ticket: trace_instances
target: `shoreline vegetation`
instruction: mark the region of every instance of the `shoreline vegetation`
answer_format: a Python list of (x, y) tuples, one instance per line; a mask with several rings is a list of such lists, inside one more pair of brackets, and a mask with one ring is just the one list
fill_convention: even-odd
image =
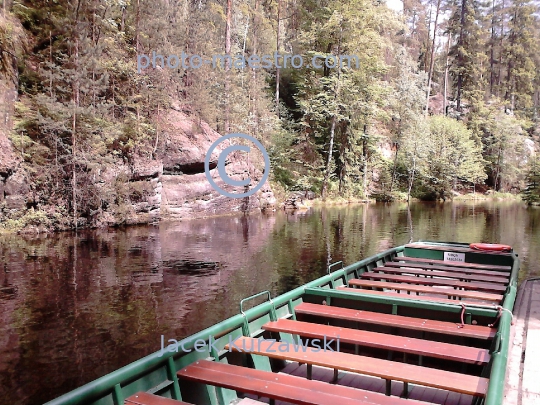
[[(8, 220), (0, 223), (0, 235), (13, 234), (27, 235), (32, 236), (42, 234), (49, 234), (75, 230), (75, 227), (70, 227), (55, 229), (51, 229), (52, 222), (46, 213), (34, 209), (30, 209), (20, 218), (16, 220)], [(289, 212), (309, 210), (312, 207), (334, 207), (363, 204), (388, 203), (407, 203), (407, 198), (406, 194), (398, 194), (393, 201), (378, 201), (374, 198), (367, 199), (355, 198), (347, 198), (340, 196), (329, 196), (324, 200), (320, 197), (299, 200), (295, 207), (287, 207), (286, 200), (278, 200), (276, 204), (276, 208), (270, 211), (283, 210)], [(487, 194), (475, 193), (457, 194), (451, 199), (444, 202), (458, 202), (473, 201), (477, 202), (496, 201), (525, 202), (522, 196), (517, 194), (495, 192), (488, 190)], [(237, 212), (231, 212), (223, 214), (193, 218), (176, 219), (165, 216), (154, 222), (150, 223), (117, 224), (109, 225), (101, 227), (78, 227), (79, 230), (111, 227), (113, 228), (129, 226), (151, 225), (162, 222), (188, 221), (194, 219), (206, 219), (214, 217), (220, 217), (244, 215), (249, 215), (249, 213), (241, 214)], [(417, 198), (412, 198), (409, 202), (414, 203), (424, 201)], [(540, 205), (539, 203), (533, 203), (529, 205)], [(438, 202), (443, 202), (443, 200), (438, 200)]]
[[(383, 2), (364, 0), (283, 0), (264, 2), (249, 0), (192, 2), (186, 1), (133, 1), (5, 0), (0, 15), (0, 165), (0, 228), (34, 232), (154, 223), (162, 219), (187, 219), (279, 208), (276, 200), (295, 210), (313, 204), (336, 205), (367, 202), (509, 199), (520, 193), (528, 204), (540, 203), (540, 3), (530, 0), (496, 0), (488, 7), (478, 2), (426, 0), (404, 1), (402, 10), (394, 11)], [(262, 144), (268, 153), (272, 171), (267, 174), (257, 153), (229, 153), (226, 167), (231, 178), (271, 176), (262, 189), (245, 200), (227, 199), (215, 192), (205, 178), (205, 156), (215, 140), (233, 133), (246, 133)], [(198, 69), (137, 63), (139, 55), (225, 55), (244, 60), (261, 55), (304, 55), (311, 58), (358, 56), (359, 66), (272, 66), (266, 69), (244, 66), (202, 64)]]

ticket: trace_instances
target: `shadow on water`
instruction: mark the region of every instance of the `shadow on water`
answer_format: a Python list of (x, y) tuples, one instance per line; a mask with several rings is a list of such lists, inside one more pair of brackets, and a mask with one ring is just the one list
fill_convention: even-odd
[(513, 245), (523, 261), (520, 280), (529, 275), (540, 275), (540, 208), (526, 208), (523, 204), (502, 203), (413, 203), (410, 208), (401, 203), (335, 207), (299, 213), (218, 218), (118, 229), (66, 233), (32, 239), (24, 239), (15, 235), (0, 238), (0, 404), (40, 404), (144, 356), (160, 349), (161, 336), (178, 339), (196, 332), (238, 312), (238, 303), (242, 298), (267, 289), (276, 295), (324, 275), (329, 264), (340, 260), (348, 264), (390, 247), (408, 242), (410, 238), (455, 241), (490, 241)]

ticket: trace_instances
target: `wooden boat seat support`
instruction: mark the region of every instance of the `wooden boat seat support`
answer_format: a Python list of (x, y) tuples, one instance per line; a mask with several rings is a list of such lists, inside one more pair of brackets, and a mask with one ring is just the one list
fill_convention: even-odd
[(355, 279), (349, 280), (349, 285), (352, 286), (368, 288), (385, 288), (400, 291), (402, 290), (407, 291), (431, 294), (451, 296), (489, 301), (500, 303), (503, 299), (503, 295), (472, 291), (450, 290), (438, 287), (412, 285), (408, 284), (374, 281)]
[(456, 323), (435, 320), (409, 317), (392, 314), (374, 312), (324, 305), (303, 302), (295, 307), (295, 311), (296, 315), (307, 315), (320, 317), (324, 319), (336, 319), (371, 324), (382, 325), (412, 330), (417, 330), (446, 335), (454, 335), (467, 337), (484, 340), (489, 340), (495, 337), (496, 329), (483, 326), (465, 324), (463, 328), (458, 328), (458, 324)]
[(476, 263), (458, 262), (451, 262), (442, 260), (422, 258), (411, 257), (405, 256), (395, 256), (393, 259), (394, 262), (405, 261), (403, 262), (408, 262), (425, 263), (431, 265), (441, 265), (449, 267), (455, 267), (471, 269), (498, 270), (503, 274), (507, 272), (508, 274), (511, 270), (511, 266), (503, 265), (480, 264)]
[[(342, 287), (337, 287), (336, 291), (342, 291), (348, 293), (360, 294), (372, 296), (386, 297), (391, 297), (396, 298), (401, 300), (406, 299), (421, 301), (425, 301), (429, 302), (440, 303), (452, 304), (458, 306), (463, 303), (471, 307), (480, 304), (477, 302), (460, 300), (458, 301), (452, 299), (421, 295), (417, 296), (410, 296), (406, 295), (396, 292), (384, 291), (380, 291), (367, 289), (353, 288), (341, 286)], [(494, 311), (496, 309), (494, 305), (493, 307)]]
[[(402, 363), (335, 351), (301, 347), (297, 345), (281, 342), (276, 347), (274, 342), (244, 337), (240, 337), (231, 344), (226, 345), (226, 349), (239, 352), (243, 352), (253, 355), (260, 355), (282, 360), (286, 360), (350, 372), (378, 377), (391, 381), (400, 381), (404, 383), (411, 383), (471, 395), (485, 397), (488, 385), (488, 379), (481, 377), (414, 365)], [(287, 350), (283, 350), (283, 345), (287, 345)]]
[[(453, 344), (433, 341), (368, 331), (290, 320), (281, 319), (274, 322), (269, 322), (263, 325), (262, 329), (273, 332), (279, 332), (288, 333), (313, 339), (325, 340), (334, 340), (345, 343), (407, 353), (472, 364), (487, 364), (490, 359), (489, 350)], [(306, 341), (299, 344), (307, 344)]]
[(362, 274), (362, 279), (385, 280), (392, 282), (396, 282), (408, 284), (415, 284), (431, 286), (447, 286), (465, 290), (484, 291), (489, 292), (500, 293), (506, 291), (506, 286), (498, 284), (478, 282), (467, 282), (456, 280), (441, 278), (435, 278), (436, 274), (428, 274), (429, 277), (410, 276), (404, 275), (388, 274), (380, 272), (366, 272)]
[(415, 266), (412, 263), (405, 266), (395, 266), (396, 263), (386, 263), (384, 267), (377, 267), (373, 268), (372, 272), (378, 272), (394, 274), (410, 274), (419, 276), (440, 277), (469, 281), (476, 281), (500, 284), (506, 286), (508, 283), (508, 277), (504, 276), (493, 276), (487, 275), (469, 274), (468, 272), (452, 270), (448, 271), (430, 267), (425, 265)]
[(181, 369), (177, 374), (179, 378), (238, 391), (263, 397), (270, 398), (272, 404), (276, 400), (284, 401), (300, 405), (360, 405), (364, 404), (379, 405), (425, 405), (425, 403), (409, 399), (401, 399), (394, 396), (390, 397), (380, 393), (308, 379), (283, 373), (276, 373), (223, 363), (204, 360), (200, 360)]
[(139, 392), (129, 397), (124, 401), (124, 405), (191, 405), (191, 404), (184, 402), (163, 397), (145, 392)]
[(446, 265), (433, 265), (426, 263), (422, 263), (394, 261), (395, 262), (385, 262), (384, 267), (400, 268), (401, 267), (422, 269), (427, 270), (431, 270), (451, 272), (457, 272), (464, 273), (472, 275), (477, 275), (484, 276), (495, 277), (503, 281), (508, 282), (509, 278), (509, 274), (507, 271), (479, 269), (466, 267), (457, 267)]

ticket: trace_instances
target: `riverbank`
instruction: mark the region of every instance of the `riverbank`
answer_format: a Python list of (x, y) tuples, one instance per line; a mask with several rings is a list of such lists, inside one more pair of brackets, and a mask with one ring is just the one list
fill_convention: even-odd
[[(166, 209), (157, 217), (123, 216), (119, 218), (115, 218), (108, 215), (101, 220), (90, 224), (81, 223), (76, 229), (73, 225), (73, 219), (65, 213), (57, 212), (53, 210), (45, 211), (31, 207), (23, 212), (13, 212), (9, 215), (4, 215), (4, 220), (0, 222), (0, 234), (17, 234), (36, 235), (56, 232), (71, 231), (77, 229), (101, 229), (111, 227), (118, 227), (149, 224), (161, 222), (172, 222), (196, 219), (244, 215), (248, 213), (271, 212), (281, 208), (290, 211), (309, 209), (311, 207), (334, 207), (374, 203), (378, 202), (373, 198), (368, 199), (352, 197), (330, 196), (323, 200), (311, 192), (297, 192), (287, 193), (282, 190), (275, 194), (276, 200), (274, 205), (265, 210), (258, 207), (243, 210), (241, 199), (231, 210), (212, 214), (205, 210), (204, 215), (179, 217), (169, 215)], [(485, 194), (481, 193), (471, 193), (456, 195), (451, 201), (457, 202), (468, 201), (511, 201), (518, 202), (523, 201), (519, 195), (489, 191)], [(407, 202), (405, 193), (397, 193), (393, 202)], [(415, 198), (411, 198), (412, 203), (422, 201)], [(277, 186), (271, 185), (274, 190)]]

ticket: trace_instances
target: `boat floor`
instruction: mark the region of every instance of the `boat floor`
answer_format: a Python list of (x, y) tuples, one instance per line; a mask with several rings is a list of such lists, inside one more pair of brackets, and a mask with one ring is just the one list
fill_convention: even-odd
[[(424, 401), (428, 404), (451, 405), (468, 405), (472, 404), (474, 397), (470, 395), (456, 393), (438, 389), (409, 384), (409, 399)], [(340, 371), (338, 377), (336, 384), (385, 394), (385, 381), (384, 379)], [(331, 382), (333, 378), (333, 370), (328, 368), (313, 366), (312, 379), (327, 382)], [(288, 374), (307, 378), (307, 366), (296, 363), (290, 363), (280, 372)], [(258, 398), (253, 395), (246, 395), (246, 399), (255, 400), (257, 401), (244, 404), (241, 402), (236, 405), (247, 405), (265, 403), (269, 403), (268, 398)], [(396, 381), (392, 381), (392, 395), (399, 396), (403, 390), (403, 383)], [(293, 404), (283, 401), (276, 401), (275, 405), (293, 405)]]

